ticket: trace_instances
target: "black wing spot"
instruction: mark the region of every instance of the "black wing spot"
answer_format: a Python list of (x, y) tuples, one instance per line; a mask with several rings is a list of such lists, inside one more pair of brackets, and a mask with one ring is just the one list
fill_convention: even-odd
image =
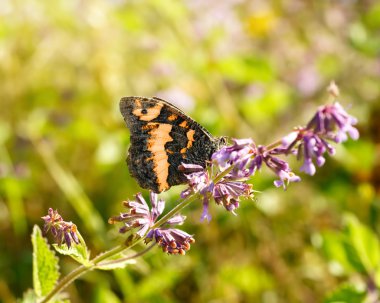
[(148, 113), (147, 108), (146, 110), (145, 108), (141, 110), (141, 114), (145, 114), (144, 115)]

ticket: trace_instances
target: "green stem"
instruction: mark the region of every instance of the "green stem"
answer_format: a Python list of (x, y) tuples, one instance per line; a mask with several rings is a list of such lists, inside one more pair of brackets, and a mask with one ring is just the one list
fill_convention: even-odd
[[(145, 238), (140, 238), (127, 245), (121, 245), (114, 248), (104, 253), (99, 255), (93, 259), (90, 263), (92, 265), (82, 265), (71, 272), (60, 281), (55, 287), (40, 303), (47, 303), (55, 295), (61, 291), (69, 285), (73, 281), (80, 276), (89, 271), (96, 268), (99, 263), (123, 251), (131, 248), (142, 241)], [(197, 192), (185, 198), (182, 202), (177, 205), (153, 225), (150, 229), (151, 230), (159, 227), (168, 221), (172, 217), (181, 211), (181, 210), (192, 202), (199, 198), (200, 194)], [(137, 257), (142, 255), (151, 249), (155, 245), (152, 245), (144, 250), (132, 256), (116, 260), (105, 262), (100, 265), (116, 264), (123, 261)], [(233, 165), (216, 176), (213, 181), (215, 183), (219, 182), (223, 178), (233, 169)]]
[[(97, 256), (91, 261), (91, 265), (87, 266), (82, 265), (71, 272), (60, 281), (55, 287), (40, 303), (47, 303), (55, 295), (61, 291), (69, 285), (73, 281), (80, 276), (89, 271), (95, 268), (100, 262), (109, 258), (127, 249), (131, 248), (142, 241), (145, 238), (140, 238), (127, 245), (121, 245), (114, 248), (103, 254)], [(176, 214), (182, 209), (193, 201), (198, 198), (198, 194), (194, 194), (186, 198), (152, 226), (151, 229), (157, 228), (163, 224), (169, 219)], [(148, 247), (148, 248), (135, 256), (139, 256), (148, 251), (152, 247)], [(131, 259), (133, 257), (126, 257)], [(114, 261), (120, 261), (119, 259)]]
[(101, 262), (103, 263), (98, 263), (98, 266), (117, 265), (118, 263), (122, 263), (128, 260), (133, 259), (134, 259), (143, 255), (152, 249), (156, 244), (157, 243), (153, 243), (145, 249), (137, 253), (127, 257), (121, 258), (116, 260)]
[[(172, 217), (178, 213), (184, 208), (192, 202), (198, 199), (200, 195), (199, 192), (197, 192), (185, 198), (182, 202), (177, 205), (153, 225), (150, 229), (151, 230), (156, 228), (164, 224)], [(219, 182), (222, 178), (226, 176), (233, 168), (233, 166), (231, 166), (216, 176), (213, 181), (215, 183)]]
[(181, 210), (192, 202), (199, 198), (199, 193), (194, 193), (194, 194), (187, 197), (180, 203), (177, 205), (172, 209), (165, 215), (153, 225), (150, 229), (151, 230), (156, 228), (164, 224), (172, 217), (181, 211)]
[(40, 303), (47, 303), (55, 295), (61, 291), (69, 285), (73, 281), (80, 276), (96, 267), (99, 262), (119, 253), (126, 249), (130, 248), (137, 244), (140, 241), (136, 241), (129, 245), (130, 246), (122, 245), (118, 246), (108, 251), (103, 254), (99, 255), (92, 260), (90, 266), (86, 265), (82, 265), (71, 272), (60, 281), (55, 287)]
[(81, 266), (75, 269), (62, 279), (55, 287), (40, 303), (44, 303), (49, 302), (51, 298), (52, 299), (54, 295), (58, 293), (65, 288), (73, 281), (78, 277), (80, 276), (89, 270), (90, 270), (90, 268), (83, 265), (81, 265)]
[(282, 140), (278, 140), (266, 146), (265, 149), (268, 151), (273, 149), (281, 145), (282, 144)]
[(227, 174), (231, 172), (234, 167), (234, 165), (232, 165), (226, 169), (219, 174), (214, 178), (213, 183), (216, 183), (222, 180)]

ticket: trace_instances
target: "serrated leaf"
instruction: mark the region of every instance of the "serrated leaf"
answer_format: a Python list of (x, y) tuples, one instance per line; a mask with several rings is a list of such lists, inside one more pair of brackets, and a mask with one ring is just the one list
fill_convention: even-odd
[[(37, 297), (34, 291), (30, 289), (31, 290), (26, 291), (24, 294), (22, 299), (17, 300), (17, 303), (36, 303), (40, 302)], [(58, 293), (58, 297), (48, 301), (50, 302), (48, 303), (70, 303), (70, 300), (68, 299), (60, 299)]]
[(25, 292), (22, 299), (21, 300), (17, 300), (18, 303), (35, 303), (37, 302), (37, 298), (35, 292), (33, 290), (29, 289), (29, 290)]
[(54, 251), (50, 249), (50, 246), (42, 235), (40, 228), (36, 224), (33, 229), (32, 237), (33, 251), (33, 283), (35, 292), (38, 297), (46, 296), (54, 287), (57, 282), (60, 275), (59, 272), (58, 259), (56, 256)]
[(59, 253), (65, 255), (69, 256), (75, 260), (79, 263), (86, 266), (90, 266), (92, 264), (89, 260), (89, 254), (86, 246), (82, 244), (75, 245), (75, 244), (68, 248), (66, 244), (59, 245), (55, 244), (53, 244), (54, 249)]
[(368, 274), (372, 273), (379, 267), (380, 263), (380, 249), (379, 240), (375, 233), (366, 226), (360, 222), (355, 216), (351, 215), (345, 215), (345, 225), (346, 229), (345, 231), (348, 237), (349, 242), (354, 249), (362, 265)]
[(344, 284), (339, 287), (328, 295), (326, 299), (325, 298), (324, 303), (360, 303), (364, 302), (366, 294), (362, 291), (357, 290), (353, 285), (348, 284)]

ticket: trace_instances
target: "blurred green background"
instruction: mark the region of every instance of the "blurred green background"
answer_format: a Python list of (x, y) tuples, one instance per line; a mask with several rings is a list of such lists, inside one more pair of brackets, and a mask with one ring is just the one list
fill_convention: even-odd
[[(195, 235), (196, 242), (185, 257), (167, 256), (157, 248), (124, 270), (88, 273), (67, 289), (72, 302), (321, 302), (343, 284), (354, 286), (356, 292), (365, 292), (370, 271), (349, 270), (326, 249), (326, 233), (336, 235), (341, 232), (345, 214), (351, 213), (375, 235), (380, 231), (379, 214), (380, 165), (379, 158), (380, 128), (380, 3), (376, 1), (353, 1), (207, 0), (166, 1), (84, 0), (0, 0), (0, 302), (12, 302), (32, 286), (32, 251), (30, 233), (34, 224), (43, 225), (40, 217), (46, 214), (49, 207), (59, 210), (66, 221), (74, 221), (90, 246), (93, 256), (121, 242), (116, 227), (107, 224), (107, 219), (123, 210), (120, 202), (141, 190), (129, 175), (125, 161), (130, 136), (118, 109), (119, 98), (131, 95), (160, 96), (176, 104), (216, 135), (225, 135), (238, 138), (252, 137), (258, 144), (268, 144), (284, 135), (295, 126), (305, 124), (319, 106), (327, 101), (326, 86), (334, 79), (341, 90), (340, 103), (359, 119), (360, 141), (347, 141), (313, 178), (300, 173), (304, 182), (292, 184), (286, 192), (273, 187), (274, 176), (264, 170), (253, 179), (254, 189), (258, 190), (257, 201), (245, 201), (234, 216), (213, 205), (211, 211), (214, 219), (208, 224), (199, 222), (202, 206), (194, 204), (184, 211), (188, 218), (183, 229)], [(169, 208), (175, 205), (182, 187), (176, 187), (163, 194)], [(65, 275), (76, 266), (71, 259), (61, 256), (61, 270)], [(300, 164), (292, 161), (295, 172)]]

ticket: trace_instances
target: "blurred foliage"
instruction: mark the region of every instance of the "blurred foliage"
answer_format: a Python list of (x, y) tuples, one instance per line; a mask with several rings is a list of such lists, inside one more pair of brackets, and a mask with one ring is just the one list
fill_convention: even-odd
[[(128, 269), (111, 272), (93, 271), (67, 289), (72, 302), (261, 302), (267, 303), (336, 301), (359, 302), (365, 296), (368, 274), (376, 272), (378, 265), (378, 247), (375, 256), (364, 252), (378, 246), (380, 203), (380, 101), (380, 2), (373, 0), (304, 1), (184, 0), (148, 0), (144, 1), (104, 0), (43, 1), (37, 0), (1, 0), (0, 5), (0, 272), (0, 302), (12, 302), (32, 285), (32, 251), (30, 236), (34, 224), (42, 224), (41, 218), (51, 206), (77, 225), (94, 255), (114, 245), (121, 240), (106, 222), (108, 218), (121, 210), (121, 202), (140, 190), (129, 174), (124, 161), (129, 140), (129, 133), (118, 110), (118, 99), (127, 95), (160, 96), (176, 104), (216, 135), (226, 135), (240, 138), (251, 137), (258, 143), (267, 144), (309, 119), (316, 107), (326, 101), (326, 87), (333, 78), (342, 90), (341, 103), (360, 120), (361, 141), (345, 143), (313, 178), (302, 175), (303, 182), (293, 185), (285, 192), (272, 188), (273, 177), (264, 171), (253, 180), (255, 190), (261, 191), (255, 203), (248, 201), (241, 206), (236, 217), (215, 207), (210, 224), (199, 224), (201, 205), (194, 205), (187, 210), (186, 230), (194, 234), (197, 242), (185, 257), (168, 256), (155, 249)], [(361, 226), (355, 231), (344, 232), (343, 213), (353, 213), (357, 219), (349, 219)], [(177, 187), (162, 195), (173, 206), (181, 188)], [(72, 260), (63, 257), (60, 262), (61, 272), (66, 273), (75, 267)], [(356, 264), (346, 249), (348, 241), (354, 248)]]

